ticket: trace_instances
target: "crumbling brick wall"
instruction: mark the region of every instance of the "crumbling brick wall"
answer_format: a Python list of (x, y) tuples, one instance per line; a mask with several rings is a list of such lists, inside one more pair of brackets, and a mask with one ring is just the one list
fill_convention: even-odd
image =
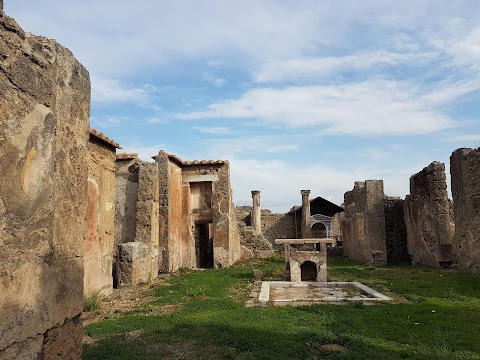
[(90, 82), (88, 72), (74, 57), (70, 51), (51, 40), (25, 33), (16, 22), (0, 10), (0, 143), (0, 295), (0, 359), (81, 359), (82, 324), (79, 319), (83, 305), (83, 248), (87, 230), (85, 215), (87, 211), (87, 146), (89, 127)]
[(404, 217), (404, 209), (403, 200), (398, 197), (392, 197), (386, 196), (384, 200), (385, 222), (385, 230), (387, 253), (387, 262), (389, 263), (397, 261), (403, 261), (410, 260), (410, 256), (407, 249), (407, 232)]
[(455, 241), (458, 251), (458, 263), (460, 268), (470, 271), (474, 273), (480, 274), (480, 149), (475, 149), (461, 148), (453, 152), (450, 158), (450, 169), (452, 185), (452, 194), (454, 203), (455, 225)]
[(368, 264), (377, 265), (385, 265), (387, 260), (385, 233), (385, 221), (383, 180), (367, 180), (364, 182), (356, 182), (353, 190), (345, 193), (344, 198), (345, 210), (342, 225), (343, 247), (345, 256)]
[(453, 239), (450, 222), (451, 222), (445, 172), (445, 164), (438, 162), (432, 162), (432, 163), (410, 178), (410, 195), (407, 196), (404, 202), (404, 207), (405, 221), (407, 229), (408, 251), (412, 258), (412, 261), (435, 267), (451, 265), (455, 257), (455, 249), (453, 245)]

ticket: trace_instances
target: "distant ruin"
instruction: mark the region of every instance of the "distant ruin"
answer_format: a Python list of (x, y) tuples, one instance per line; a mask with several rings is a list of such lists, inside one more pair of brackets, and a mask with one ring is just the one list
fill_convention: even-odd
[(383, 180), (367, 180), (363, 182), (356, 182), (353, 190), (345, 193), (344, 200), (345, 210), (342, 222), (342, 235), (344, 254), (348, 257), (372, 265), (386, 265), (387, 261), (386, 235), (385, 232), (385, 217)]

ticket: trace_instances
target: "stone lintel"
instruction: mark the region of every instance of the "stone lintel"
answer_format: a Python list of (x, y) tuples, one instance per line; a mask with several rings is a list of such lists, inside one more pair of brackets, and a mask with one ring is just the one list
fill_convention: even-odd
[(219, 178), (218, 174), (208, 174), (206, 175), (199, 175), (183, 176), (182, 180), (184, 184), (185, 183), (206, 182), (215, 182), (219, 180)]

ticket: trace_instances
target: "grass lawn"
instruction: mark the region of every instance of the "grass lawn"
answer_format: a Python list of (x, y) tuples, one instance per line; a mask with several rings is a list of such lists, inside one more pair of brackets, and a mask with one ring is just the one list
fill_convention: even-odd
[(318, 305), (298, 307), (245, 307), (244, 302), (252, 287), (252, 268), (263, 270), (269, 280), (282, 280), (284, 257), (278, 256), (273, 259), (242, 263), (228, 269), (181, 272), (171, 277), (166, 284), (151, 288), (155, 299), (125, 314), (108, 315), (105, 320), (85, 326), (85, 334), (91, 338), (91, 343), (84, 346), (84, 359), (390, 359), (480, 359), (480, 276), (462, 273), (455, 270), (434, 269), (406, 264), (376, 268), (362, 265), (347, 259), (329, 258), (329, 281), (359, 281), (396, 299), (394, 303), (367, 306), (357, 302), (346, 305)]

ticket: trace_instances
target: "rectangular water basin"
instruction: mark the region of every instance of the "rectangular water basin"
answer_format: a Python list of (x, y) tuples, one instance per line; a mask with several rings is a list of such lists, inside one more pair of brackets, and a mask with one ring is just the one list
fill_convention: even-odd
[(275, 281), (263, 281), (258, 301), (263, 302), (331, 302), (354, 301), (391, 301), (393, 299), (378, 292), (359, 282), (297, 282)]

